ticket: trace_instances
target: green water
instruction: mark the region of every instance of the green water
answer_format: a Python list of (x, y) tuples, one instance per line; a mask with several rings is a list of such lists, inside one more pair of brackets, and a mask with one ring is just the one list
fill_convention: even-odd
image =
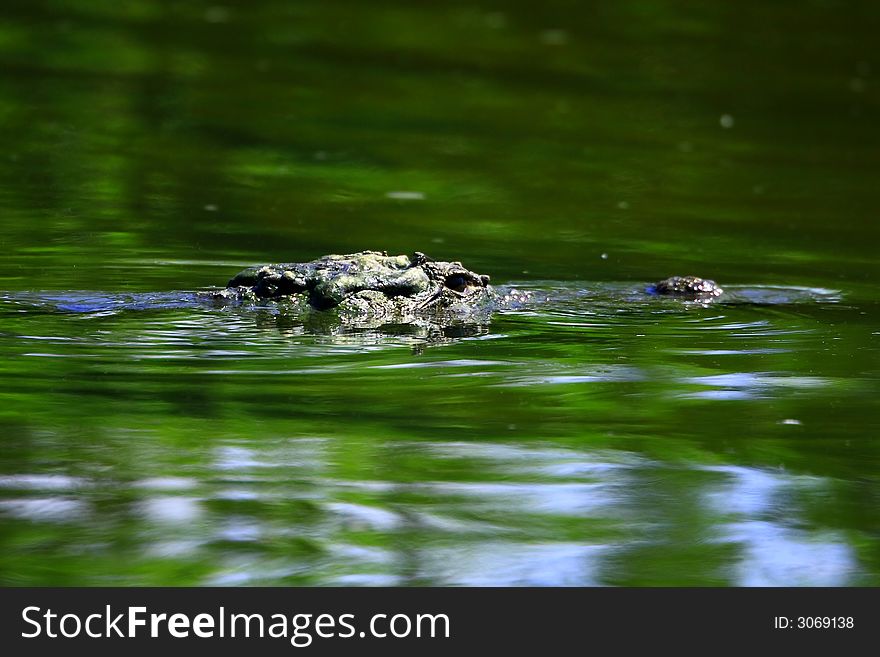
[[(0, 584), (7, 585), (876, 585), (880, 584), (880, 306), (877, 302), (880, 180), (880, 6), (870, 2), (540, 2), (226, 2), (5, 0), (0, 7), (0, 498)], [(501, 285), (532, 289), (550, 301), (496, 314), (490, 323), (439, 335), (404, 325), (356, 329), (306, 324), (275, 309), (172, 303), (253, 263), (300, 260), (371, 248), (458, 260)], [(643, 284), (676, 273), (706, 275), (735, 290), (764, 290), (761, 303), (699, 305), (642, 297)]]

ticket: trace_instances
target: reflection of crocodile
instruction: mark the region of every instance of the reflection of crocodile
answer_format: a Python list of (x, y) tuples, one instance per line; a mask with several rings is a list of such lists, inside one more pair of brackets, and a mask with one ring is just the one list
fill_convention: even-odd
[[(489, 277), (472, 272), (457, 262), (437, 262), (418, 252), (411, 258), (404, 255), (390, 256), (385, 252), (365, 251), (348, 255), (329, 255), (310, 262), (259, 266), (244, 270), (230, 280), (226, 289), (213, 293), (217, 300), (243, 300), (282, 299), (298, 305), (303, 310), (335, 310), (344, 318), (382, 317), (405, 321), (415, 318), (434, 319), (462, 317), (489, 312), (494, 308), (509, 305), (511, 299), (496, 292), (489, 284)], [(675, 276), (648, 287), (646, 292), (708, 302), (723, 292), (713, 281), (691, 276), (681, 277)]]

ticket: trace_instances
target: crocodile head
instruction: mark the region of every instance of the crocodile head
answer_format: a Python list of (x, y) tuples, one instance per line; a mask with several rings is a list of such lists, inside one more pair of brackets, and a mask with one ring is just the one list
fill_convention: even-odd
[(404, 255), (389, 256), (386, 252), (365, 251), (346, 255), (329, 255), (310, 262), (265, 265), (244, 270), (232, 278), (227, 285), (227, 290), (234, 294), (262, 299), (276, 299), (301, 295), (314, 309), (325, 310), (352, 305), (360, 307), (366, 304), (375, 312), (385, 305), (387, 310), (414, 312), (478, 304), (490, 297), (489, 277), (472, 272), (458, 262), (435, 261), (418, 252), (411, 258)]

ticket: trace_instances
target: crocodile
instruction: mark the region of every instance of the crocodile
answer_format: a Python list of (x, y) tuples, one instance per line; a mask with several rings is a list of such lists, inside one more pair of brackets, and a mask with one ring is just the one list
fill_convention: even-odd
[[(284, 301), (300, 311), (333, 311), (344, 320), (381, 318), (402, 323), (421, 320), (438, 321), (487, 316), (493, 309), (509, 307), (525, 300), (524, 295), (511, 291), (502, 294), (490, 285), (490, 277), (470, 270), (458, 262), (436, 261), (418, 251), (413, 256), (391, 255), (384, 251), (364, 251), (345, 255), (326, 255), (310, 262), (273, 264), (250, 267), (233, 276), (225, 288), (210, 293), (217, 302), (240, 301)], [(714, 281), (694, 276), (673, 276), (649, 286), (645, 291), (650, 294), (707, 302), (721, 295), (723, 291)]]
[(130, 311), (188, 309), (212, 306), (225, 312), (204, 314), (204, 321), (228, 328), (242, 323), (291, 335), (329, 336), (335, 340), (362, 343), (394, 336), (432, 344), (488, 334), (494, 314), (524, 311), (566, 318), (582, 312), (600, 316), (629, 309), (634, 313), (675, 310), (704, 307), (717, 302), (727, 305), (786, 305), (806, 303), (837, 303), (841, 297), (838, 291), (818, 288), (765, 285), (731, 287), (723, 291), (714, 281), (693, 276), (675, 276), (650, 284), (529, 281), (518, 284), (492, 285), (488, 276), (472, 271), (459, 262), (435, 261), (423, 254), (391, 255), (379, 250), (342, 255), (328, 255), (309, 262), (264, 265), (247, 268), (229, 279), (227, 286), (166, 292), (120, 293), (94, 291), (0, 292), (0, 313), (38, 312), (86, 314), (103, 317)]

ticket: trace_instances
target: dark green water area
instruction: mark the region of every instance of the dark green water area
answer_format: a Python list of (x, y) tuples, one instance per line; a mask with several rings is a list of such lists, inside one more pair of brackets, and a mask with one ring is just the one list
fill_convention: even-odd
[[(880, 585), (880, 227), (880, 3), (821, 1), (685, 3), (668, 1), (293, 1), (3, 0), (0, 12), (0, 585)], [(290, 315), (271, 303), (221, 307), (192, 301), (190, 292), (225, 283), (239, 269), (260, 262), (293, 262), (367, 248), (459, 260), (503, 288), (531, 289), (542, 302), (438, 333), (414, 325), (343, 326)], [(745, 297), (746, 302), (694, 303), (646, 296), (644, 285), (673, 274), (700, 274)]]

